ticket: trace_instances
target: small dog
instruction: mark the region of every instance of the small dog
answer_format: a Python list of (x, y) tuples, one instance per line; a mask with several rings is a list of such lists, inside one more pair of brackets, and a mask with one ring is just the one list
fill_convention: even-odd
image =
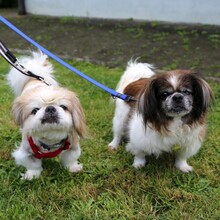
[(137, 102), (127, 102), (117, 99), (115, 113), (113, 121), (113, 129), (114, 137), (112, 141), (109, 145), (109, 149), (116, 149), (118, 146), (123, 135), (127, 134), (129, 142), (126, 146), (126, 150), (130, 152), (134, 155), (133, 167), (140, 168), (145, 166), (146, 162), (145, 155), (154, 155), (158, 157), (162, 152), (172, 152), (174, 146), (178, 144), (180, 148), (176, 152), (176, 158), (175, 167), (184, 172), (190, 172), (193, 168), (187, 164), (187, 159), (196, 154), (200, 148), (205, 136), (206, 126), (206, 115), (209, 105), (214, 99), (212, 90), (206, 81), (203, 80), (198, 73), (190, 70), (178, 70), (166, 72), (159, 74), (154, 73), (151, 65), (142, 63), (130, 62), (117, 87), (117, 91), (127, 94), (137, 99)]
[(80, 137), (84, 137), (86, 133), (85, 117), (80, 102), (75, 93), (59, 86), (52, 76), (53, 68), (51, 63), (47, 60), (47, 56), (39, 52), (33, 52), (32, 57), (23, 57), (20, 61), (25, 67), (25, 68), (42, 77), (51, 85), (49, 86), (43, 82), (33, 78), (23, 75), (14, 68), (10, 70), (7, 76), (8, 81), (16, 97), (12, 107), (12, 112), (15, 123), (21, 127), (22, 139), (20, 146), (11, 154), (15, 159), (17, 165), (21, 165), (26, 168), (26, 172), (22, 175), (22, 179), (26, 179), (30, 180), (39, 177), (42, 171), (42, 158), (47, 158), (54, 157), (60, 154), (60, 158), (63, 165), (71, 172), (78, 172), (82, 170), (82, 164), (78, 163), (78, 159), (81, 153), (79, 142)]

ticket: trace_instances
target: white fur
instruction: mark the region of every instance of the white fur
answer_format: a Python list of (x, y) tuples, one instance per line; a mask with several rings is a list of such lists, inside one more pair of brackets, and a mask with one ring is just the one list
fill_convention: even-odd
[[(126, 70), (122, 76), (116, 88), (118, 92), (122, 93), (125, 87), (132, 82), (141, 78), (148, 78), (154, 75), (153, 69), (153, 65), (146, 63), (138, 63), (135, 61), (129, 61)], [(113, 120), (113, 132), (114, 138), (110, 144), (109, 143), (109, 148), (112, 149), (116, 149), (120, 142), (122, 137), (125, 133), (128, 116), (130, 109), (128, 105), (124, 103), (124, 101), (120, 99), (116, 99), (115, 101), (116, 105), (115, 114)]]
[[(128, 120), (128, 115), (131, 114), (129, 105), (125, 102), (120, 99), (116, 100), (116, 105), (115, 114), (113, 120), (113, 131), (114, 137), (112, 141), (109, 145), (109, 149), (117, 149), (122, 137), (127, 130), (127, 134), (129, 142), (126, 146), (126, 150), (134, 155), (134, 159), (133, 166), (137, 168), (145, 167), (146, 161), (145, 155), (154, 155), (157, 157), (164, 152), (172, 152), (173, 146), (178, 144), (181, 148), (176, 152), (176, 162), (175, 164), (178, 169), (184, 172), (188, 172), (192, 170), (192, 167), (187, 164), (187, 159), (197, 153), (197, 152), (201, 146), (201, 141), (199, 138), (199, 134), (202, 128), (200, 125), (196, 128), (191, 128), (183, 123), (179, 117), (175, 118), (168, 128), (170, 131), (169, 135), (162, 135), (154, 130), (151, 125), (147, 125), (146, 130), (144, 127), (142, 116), (136, 112), (132, 114), (131, 118)], [(151, 66), (147, 64), (135, 63), (129, 63), (129, 64), (118, 85), (118, 90), (122, 93), (125, 86), (133, 81), (144, 77), (148, 78), (154, 74), (151, 69)], [(175, 85), (177, 79), (172, 78)]]
[(173, 86), (175, 90), (178, 84), (178, 78), (174, 75), (172, 75), (169, 80), (170, 80), (170, 81)]
[[(139, 114), (133, 114), (133, 115), (128, 126), (129, 128), (129, 142), (126, 146), (126, 150), (132, 153), (135, 157), (133, 165), (136, 169), (137, 168), (144, 166), (146, 162), (142, 159), (146, 155), (153, 155), (157, 157), (164, 152), (172, 152), (172, 147), (177, 144), (182, 148), (176, 152), (176, 167), (184, 172), (188, 172), (192, 170), (192, 167), (187, 164), (187, 159), (197, 153), (197, 152), (201, 146), (201, 142), (199, 139), (199, 134), (201, 127), (195, 128), (197, 129), (192, 129), (188, 126), (183, 124), (180, 118), (176, 118), (170, 126), (169, 128), (170, 132), (170, 136), (162, 136), (148, 125), (145, 132), (143, 124), (142, 119)], [(142, 162), (137, 165), (137, 160), (142, 160)]]
[(121, 93), (122, 93), (125, 87), (132, 82), (141, 78), (148, 78), (154, 75), (153, 69), (154, 69), (153, 65), (146, 63), (138, 63), (135, 61), (129, 61), (128, 64), (126, 71), (125, 71), (120, 80), (116, 88), (117, 91)]
[[(79, 137), (73, 126), (72, 114), (68, 111), (63, 110), (59, 105), (66, 105), (66, 99), (62, 97), (64, 94), (59, 94), (65, 91), (65, 89), (59, 90), (58, 84), (54, 79), (52, 75), (53, 69), (52, 65), (47, 60), (47, 56), (40, 52), (38, 53), (34, 52), (31, 57), (24, 57), (19, 61), (27, 69), (38, 75), (44, 77), (46, 81), (50, 83), (53, 86), (49, 86), (39, 81), (33, 81), (32, 85), (26, 84), (33, 79), (27, 76), (23, 75), (15, 69), (13, 68), (8, 72), (7, 78), (10, 86), (17, 97), (15, 101), (22, 97), (21, 102), (25, 96), (25, 98), (30, 96), (30, 92), (34, 92), (34, 96), (27, 100), (25, 109), (30, 112), (33, 107), (39, 107), (40, 109), (35, 116), (31, 115), (21, 124), (22, 140), (17, 149), (12, 153), (17, 165), (20, 165), (26, 168), (26, 172), (22, 175), (22, 179), (30, 180), (34, 178), (38, 178), (43, 170), (42, 165), (42, 160), (34, 157), (28, 141), (28, 137), (32, 137), (35, 144), (39, 146), (39, 141), (44, 140), (44, 143), (51, 145), (58, 143), (68, 136), (71, 144), (70, 149), (62, 152), (60, 156), (62, 164), (71, 172), (78, 172), (82, 170), (82, 164), (77, 163), (81, 153), (79, 142)], [(53, 105), (56, 109), (59, 115), (60, 124), (50, 124), (42, 125), (40, 120), (43, 116), (47, 105)], [(61, 96), (61, 99), (53, 99), (58, 97)], [(77, 118), (74, 123), (78, 123)], [(14, 113), (16, 116), (16, 108)], [(50, 101), (51, 96), (51, 103), (47, 103)], [(43, 102), (44, 98), (47, 101)]]
[[(53, 71), (53, 67), (52, 64), (47, 61), (47, 56), (41, 52), (40, 51), (38, 52), (33, 52), (31, 57), (22, 57), (19, 61), (25, 68), (33, 73), (42, 77), (49, 83), (52, 85), (58, 85), (58, 84), (54, 79), (53, 74), (52, 76)], [(22, 74), (17, 70), (15, 68), (11, 68), (7, 76), (7, 78), (9, 85), (12, 89), (15, 95), (16, 96), (20, 96), (22, 92), (25, 85), (31, 78), (27, 76)], [(44, 64), (46, 63), (47, 65)]]
[[(122, 93), (125, 87), (132, 82), (137, 80), (141, 78), (148, 78), (154, 75), (155, 74), (152, 69), (153, 69), (153, 65), (146, 63), (138, 63), (135, 61), (130, 61), (129, 60), (128, 65), (117, 86), (116, 89), (118, 92)], [(115, 104), (116, 102), (115, 115), (114, 113), (113, 124), (113, 135), (114, 137), (112, 141), (109, 145), (110, 150), (111, 149), (116, 149), (118, 146), (120, 142), (123, 135), (125, 134), (126, 130), (126, 126), (128, 122), (128, 115), (130, 111), (130, 107), (122, 100), (120, 99), (116, 99)]]

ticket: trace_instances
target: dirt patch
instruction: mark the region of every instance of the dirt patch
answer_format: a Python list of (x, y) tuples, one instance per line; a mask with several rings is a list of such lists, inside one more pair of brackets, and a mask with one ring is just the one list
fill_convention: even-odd
[[(55, 17), (37, 16), (28, 15), (24, 16), (18, 16), (17, 13), (10, 13), (5, 10), (2, 14), (12, 23), (33, 39), (52, 52), (62, 57), (69, 59), (87, 60), (94, 63), (104, 64), (110, 67), (125, 67), (126, 63), (132, 58), (140, 57), (140, 61), (152, 63), (157, 67), (161, 69), (190, 68), (196, 69), (203, 72), (207, 76), (220, 77), (220, 27), (212, 26), (205, 26), (175, 25), (152, 22), (136, 22), (131, 20), (121, 21), (70, 18), (66, 17), (59, 18)], [(0, 39), (12, 50), (16, 51), (23, 50), (36, 49), (3, 24), (0, 24)]]

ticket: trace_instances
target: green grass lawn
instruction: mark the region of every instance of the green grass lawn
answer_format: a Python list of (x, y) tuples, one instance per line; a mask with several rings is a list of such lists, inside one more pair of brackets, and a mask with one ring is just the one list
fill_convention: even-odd
[[(201, 219), (220, 219), (220, 89), (220, 85), (214, 82), (210, 82), (215, 94), (216, 102), (209, 114), (208, 121), (208, 131), (206, 141), (198, 154), (188, 162), (194, 166), (194, 172), (187, 174), (182, 173), (174, 168), (174, 158), (169, 154), (165, 154), (156, 160), (153, 156), (148, 158), (149, 164), (141, 170), (136, 170), (131, 166), (133, 158), (129, 153), (125, 152), (124, 143), (120, 149), (114, 152), (110, 152), (107, 147), (112, 138), (111, 125), (114, 107), (110, 102), (109, 95), (58, 64), (54, 63), (56, 77), (60, 84), (76, 92), (79, 96), (86, 115), (89, 132), (89, 137), (81, 142), (82, 154), (80, 160), (84, 165), (83, 173), (71, 174), (61, 166), (57, 158), (53, 159), (45, 159), (43, 165), (44, 169), (40, 178), (32, 181), (20, 180), (20, 173), (24, 168), (17, 167), (11, 156), (12, 151), (21, 138), (19, 129), (14, 125), (10, 113), (13, 96), (4, 78), (10, 66), (0, 57), (0, 140), (1, 145), (0, 152), (0, 219), (85, 219), (164, 219), (184, 219), (188, 220)], [(114, 88), (123, 70), (115, 68), (112, 69), (83, 62), (67, 62), (109, 87)]]

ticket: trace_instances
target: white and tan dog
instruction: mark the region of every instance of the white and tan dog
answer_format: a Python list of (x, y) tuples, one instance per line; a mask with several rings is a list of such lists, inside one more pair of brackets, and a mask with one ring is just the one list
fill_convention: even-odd
[(84, 137), (86, 133), (85, 117), (79, 100), (75, 93), (59, 86), (52, 76), (53, 68), (51, 64), (47, 61), (47, 56), (39, 52), (34, 52), (31, 57), (25, 57), (20, 60), (21, 64), (25, 66), (25, 68), (42, 77), (52, 85), (49, 86), (36, 79), (23, 75), (14, 68), (11, 69), (7, 76), (8, 81), (16, 97), (13, 104), (12, 111), (15, 123), (20, 126), (22, 135), (22, 140), (20, 145), (12, 154), (17, 164), (26, 168), (26, 172), (22, 174), (22, 178), (30, 180), (40, 176), (42, 169), (42, 158), (49, 158), (60, 154), (60, 159), (64, 166), (71, 172), (77, 172), (82, 170), (82, 165), (78, 161), (81, 152), (79, 142), (80, 137)]
[(213, 94), (208, 84), (202, 79), (198, 73), (190, 70), (180, 70), (170, 71), (159, 74), (155, 74), (149, 64), (130, 62), (117, 87), (117, 91), (127, 94), (137, 99), (137, 103), (131, 102), (127, 103), (121, 100), (117, 99), (115, 113), (113, 121), (113, 129), (114, 137), (112, 141), (109, 145), (109, 149), (117, 149), (121, 139), (124, 134), (128, 137), (129, 142), (126, 146), (127, 151), (131, 152), (134, 156), (133, 166), (136, 168), (144, 167), (146, 163), (145, 155), (154, 155), (157, 157), (163, 152), (172, 152), (173, 145), (179, 145), (180, 149), (176, 153), (176, 160), (175, 164), (178, 169), (184, 172), (192, 171), (193, 168), (187, 163), (187, 159), (196, 154), (200, 148), (204, 139), (206, 131), (206, 114), (211, 101), (213, 100)]

